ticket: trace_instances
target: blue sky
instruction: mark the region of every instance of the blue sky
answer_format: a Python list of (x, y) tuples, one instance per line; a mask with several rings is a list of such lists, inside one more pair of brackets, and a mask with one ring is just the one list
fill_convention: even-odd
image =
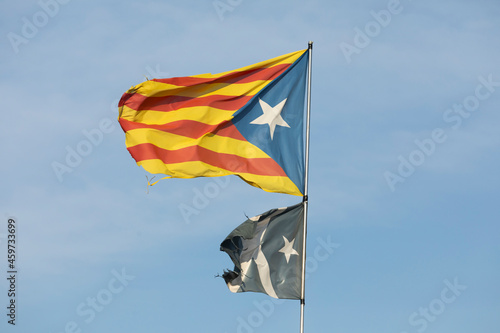
[[(0, 3), (0, 86), (2, 93), (0, 192), (0, 270), (7, 275), (6, 233), (9, 216), (17, 221), (18, 287), (16, 328), (7, 323), (7, 279), (0, 280), (1, 332), (296, 332), (299, 325), (299, 304), (295, 301), (276, 302), (264, 294), (230, 294), (222, 279), (213, 277), (232, 265), (226, 254), (219, 251), (219, 244), (245, 217), (299, 202), (299, 197), (266, 193), (234, 177), (166, 180), (146, 191), (146, 172), (136, 165), (125, 148), (124, 135), (117, 122), (117, 101), (128, 88), (152, 77), (182, 76), (231, 70), (307, 47), (308, 40), (314, 41), (311, 137), (306, 332), (407, 332), (498, 333), (500, 305), (499, 177), (500, 161), (500, 76), (498, 40), (500, 5), (497, 0), (463, 1), (250, 1), (240, 0), (161, 2), (100, 1), (98, 5), (80, 1), (30, 0)], [(198, 212), (186, 218), (180, 210), (188, 205)]]

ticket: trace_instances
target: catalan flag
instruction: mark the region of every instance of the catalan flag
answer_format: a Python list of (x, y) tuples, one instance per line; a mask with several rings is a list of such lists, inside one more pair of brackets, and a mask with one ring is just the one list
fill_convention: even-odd
[(235, 70), (221, 73), (149, 80), (130, 88), (122, 97), (119, 103), (119, 122), (126, 135), (126, 147), (137, 163), (150, 173), (166, 175), (173, 178), (212, 177), (230, 175), (236, 175), (248, 183), (269, 192), (303, 195), (304, 191), (304, 100), (308, 50), (301, 50)]

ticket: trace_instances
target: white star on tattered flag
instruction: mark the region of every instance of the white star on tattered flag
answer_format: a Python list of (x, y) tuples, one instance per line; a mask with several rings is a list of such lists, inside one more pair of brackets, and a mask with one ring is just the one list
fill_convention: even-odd
[(290, 128), (287, 122), (282, 118), (281, 113), (287, 99), (285, 99), (276, 105), (277, 106), (272, 107), (267, 103), (260, 99), (259, 98), (259, 102), (263, 112), (264, 113), (249, 124), (259, 124), (257, 125), (269, 124), (270, 130), (271, 140), (273, 137), (276, 126), (281, 126)]
[(287, 264), (289, 261), (289, 259), (291, 255), (299, 255), (299, 254), (293, 247), (295, 239), (294, 239), (290, 242), (284, 235), (283, 237), (285, 244), (282, 249), (281, 249), (277, 252), (280, 252), (284, 254), (286, 258)]

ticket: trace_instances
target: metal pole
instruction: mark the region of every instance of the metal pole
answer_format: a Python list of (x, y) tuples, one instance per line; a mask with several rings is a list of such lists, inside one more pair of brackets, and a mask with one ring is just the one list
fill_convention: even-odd
[(304, 205), (304, 218), (303, 241), (302, 271), (301, 296), (300, 303), (301, 309), (300, 314), (300, 333), (304, 333), (304, 319), (305, 297), (305, 281), (306, 259), (306, 248), (307, 226), (308, 197), (308, 183), (309, 161), (309, 149), (310, 127), (310, 118), (311, 96), (311, 87), (312, 65), (312, 49), (313, 43), (311, 40), (308, 44), (308, 65), (307, 88), (307, 101), (306, 136), (305, 159), (305, 170), (304, 195), (303, 199)]

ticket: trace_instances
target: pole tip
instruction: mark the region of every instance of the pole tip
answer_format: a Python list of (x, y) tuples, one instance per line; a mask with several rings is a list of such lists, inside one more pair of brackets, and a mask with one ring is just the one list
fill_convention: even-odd
[(312, 49), (313, 43), (313, 41), (309, 41), (308, 44), (308, 48), (311, 49)]

